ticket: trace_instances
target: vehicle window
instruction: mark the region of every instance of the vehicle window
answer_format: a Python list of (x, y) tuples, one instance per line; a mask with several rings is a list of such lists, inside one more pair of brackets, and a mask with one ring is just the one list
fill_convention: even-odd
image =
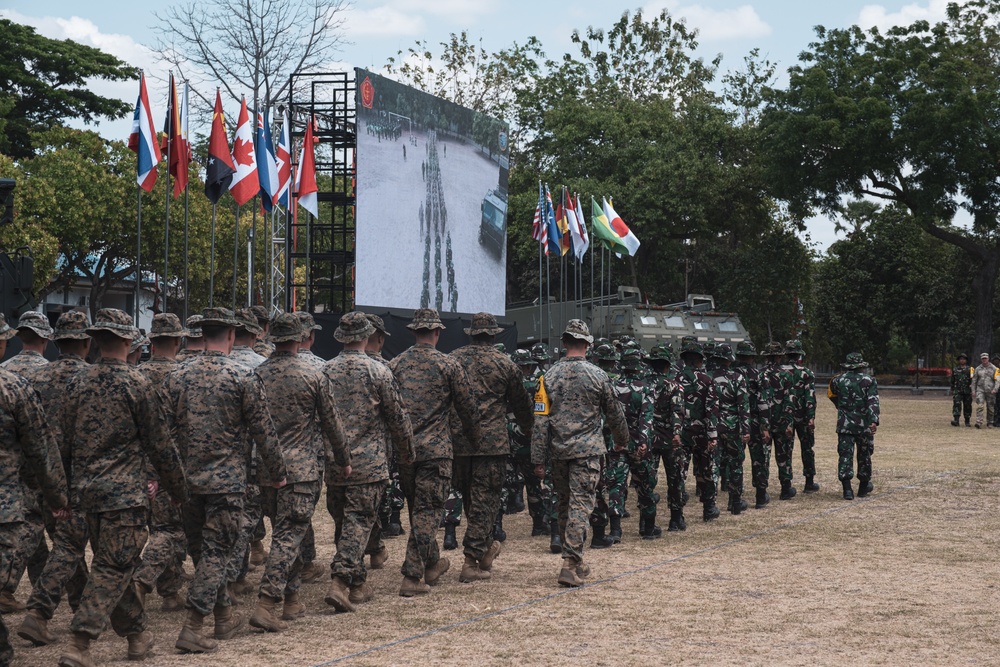
[(697, 321), (693, 323), (696, 330), (710, 330), (710, 324), (707, 322), (701, 321)]
[(666, 316), (663, 318), (665, 326), (669, 328), (684, 328), (684, 322), (682, 316)]
[(657, 320), (655, 316), (641, 316), (640, 319), (643, 326), (657, 326)]
[(730, 321), (723, 321), (718, 324), (719, 331), (724, 332), (738, 332), (738, 327), (736, 322)]

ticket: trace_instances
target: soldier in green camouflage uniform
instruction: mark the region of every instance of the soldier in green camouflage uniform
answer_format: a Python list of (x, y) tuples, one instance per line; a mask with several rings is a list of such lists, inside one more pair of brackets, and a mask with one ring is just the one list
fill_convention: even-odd
[[(148, 496), (155, 496), (159, 485), (181, 502), (187, 498), (185, 473), (154, 385), (126, 361), (135, 329), (130, 315), (110, 307), (99, 311), (89, 331), (101, 349), (100, 362), (84, 368), (69, 381), (66, 392), (68, 399), (62, 414), (61, 436), (72, 460), (71, 487), (87, 517), (89, 537), (94, 553), (88, 582), (72, 622), (73, 642), (60, 659), (60, 666), (83, 667), (94, 664), (89, 657), (89, 643), (99, 638), (110, 622), (115, 633), (128, 639), (128, 657), (133, 660), (146, 658), (153, 645), (152, 635), (146, 631), (146, 615), (133, 580), (147, 536)], [(148, 481), (147, 463), (157, 471), (158, 482)]]
[[(657, 478), (657, 462), (650, 448), (654, 408), (653, 399), (654, 384), (650, 378), (642, 350), (635, 344), (627, 347), (622, 358), (623, 373), (614, 384), (616, 394), (623, 407), (629, 427), (630, 440), (627, 446), (627, 461), (637, 493), (637, 503), (640, 515), (639, 536), (646, 538), (660, 537), (662, 531), (656, 524), (657, 505), (660, 497), (655, 492)], [(612, 523), (611, 535), (613, 540), (621, 541), (621, 525)]]
[(794, 415), (794, 431), (798, 437), (805, 480), (804, 493), (813, 493), (821, 488), (814, 480), (816, 472), (814, 447), (815, 441), (815, 414), (816, 410), (815, 377), (812, 371), (803, 365), (804, 352), (800, 340), (787, 340), (785, 350), (788, 368), (793, 377)]
[(609, 378), (603, 371), (586, 361), (587, 346), (593, 341), (585, 322), (575, 319), (569, 321), (560, 341), (568, 354), (547, 372), (543, 385), (544, 393), (541, 401), (536, 400), (536, 425), (532, 439), (532, 461), (536, 467), (536, 476), (543, 477), (546, 462), (551, 462), (553, 481), (558, 496), (563, 562), (557, 581), (561, 586), (581, 586), (591, 570), (583, 561), (583, 551), (589, 517), (593, 511), (602, 458), (606, 453), (601, 423), (607, 423), (613, 434), (613, 440), (619, 450), (624, 449), (629, 438), (628, 425)]
[(857, 457), (859, 486), (858, 497), (865, 497), (871, 492), (873, 438), (879, 423), (879, 404), (877, 386), (874, 378), (863, 372), (865, 364), (860, 353), (850, 353), (842, 366), (846, 370), (832, 379), (828, 388), (828, 396), (838, 410), (837, 428), (838, 438), (838, 477), (842, 482), (844, 499), (851, 500), (855, 497), (850, 481), (854, 476), (853, 461), (856, 449)]
[(737, 363), (730, 368), (742, 375), (747, 386), (750, 411), (750, 439), (748, 445), (752, 468), (752, 485), (756, 490), (755, 509), (762, 509), (771, 501), (767, 492), (769, 476), (771, 448), (770, 431), (770, 401), (766, 386), (761, 383), (761, 371), (753, 364), (757, 353), (751, 340), (738, 343), (736, 351)]
[[(651, 401), (653, 410), (651, 429), (649, 470), (645, 473), (655, 480), (662, 460), (665, 476), (669, 475), (670, 460), (673, 449), (681, 447), (681, 434), (683, 430), (685, 413), (683, 392), (679, 384), (670, 377), (670, 369), (673, 353), (669, 344), (660, 344), (653, 348), (646, 360), (651, 370), (649, 381), (652, 387)], [(643, 539), (655, 539), (661, 536), (662, 532), (655, 523), (655, 515), (651, 530), (647, 522)]]
[(965, 427), (971, 427), (972, 401), (972, 380), (974, 371), (969, 365), (969, 358), (964, 352), (958, 355), (958, 365), (952, 369), (951, 382), (951, 391), (953, 399), (953, 415), (952, 426), (958, 426), (964, 411)]
[(722, 473), (721, 478), (726, 481), (726, 489), (729, 495), (727, 507), (732, 514), (737, 515), (747, 508), (747, 503), (742, 499), (744, 486), (743, 479), (743, 465), (745, 458), (745, 449), (750, 440), (750, 397), (744, 376), (730, 366), (735, 360), (731, 345), (723, 343), (716, 346), (714, 354), (717, 362), (717, 368), (713, 375), (719, 410), (718, 431)]
[(797, 493), (792, 484), (792, 452), (794, 432), (795, 396), (793, 392), (794, 378), (782, 363), (784, 348), (780, 342), (769, 342), (762, 355), (768, 360), (761, 373), (762, 388), (769, 401), (769, 432), (771, 436), (781, 487), (780, 500), (792, 499)]
[[(243, 624), (242, 615), (234, 614), (226, 583), (226, 566), (231, 560), (239, 536), (248, 481), (249, 457), (252, 441), (260, 458), (262, 479), (277, 480), (276, 487), (284, 486), (285, 468), (275, 428), (267, 408), (263, 385), (259, 377), (228, 356), (234, 343), (236, 322), (232, 311), (222, 308), (204, 309), (201, 324), (206, 350), (186, 362), (168, 376), (165, 401), (180, 454), (183, 458), (189, 486), (189, 499), (181, 509), (190, 552), (196, 567), (194, 578), (189, 585), (187, 602), (191, 609), (174, 646), (186, 652), (210, 652), (217, 649), (217, 639), (230, 640)], [(215, 616), (214, 639), (203, 634), (204, 620), (210, 612)]]
[(404, 578), (399, 594), (406, 597), (428, 594), (430, 588), (450, 566), (450, 560), (439, 555), (436, 536), (448, 490), (451, 486), (453, 452), (449, 410), (454, 407), (469, 442), (479, 442), (479, 414), (468, 377), (459, 362), (435, 349), (444, 325), (435, 309), (418, 309), (408, 327), (416, 337), (416, 344), (392, 360), (389, 365), (400, 388), (400, 392), (414, 431), (414, 460), (400, 462), (400, 475), (410, 514), (410, 529), (406, 557), (401, 570)]
[[(342, 412), (353, 469), (348, 477), (331, 465), (327, 469), (327, 507), (335, 522), (336, 555), (331, 565), (331, 587), (325, 599), (340, 612), (354, 611), (355, 605), (372, 600), (373, 592), (367, 581), (364, 555), (378, 520), (377, 513), (380, 501), (384, 497), (389, 476), (387, 460), (413, 461), (412, 427), (404, 408), (394, 377), (388, 366), (364, 353), (365, 345), (376, 329), (362, 313), (353, 312), (343, 315), (333, 337), (345, 346), (339, 355), (324, 365), (323, 374), (328, 380)], [(387, 555), (383, 546), (381, 552), (372, 555), (372, 562), (382, 566)]]
[(668, 500), (671, 511), (671, 519), (668, 531), (686, 530), (686, 522), (682, 513), (686, 503), (685, 482), (689, 468), (693, 461), (694, 475), (700, 484), (704, 521), (712, 521), (720, 515), (716, 503), (717, 485), (717, 474), (714, 461), (714, 451), (717, 445), (717, 427), (718, 415), (717, 400), (712, 378), (702, 371), (703, 357), (702, 346), (696, 341), (683, 343), (681, 354), (683, 365), (676, 379), (684, 394), (685, 422), (680, 445), (672, 450), (668, 478)]
[[(0, 369), (0, 466), (0, 582), (6, 583), (12, 577), (13, 557), (16, 545), (25, 537), (27, 529), (25, 522), (25, 488), (22, 480), (23, 472), (36, 479), (44, 497), (44, 503), (63, 520), (69, 516), (67, 484), (59, 450), (50, 429), (40, 400), (28, 382), (16, 374)], [(13, 648), (9, 641), (7, 626), (0, 615), (0, 665), (9, 665), (13, 657)]]
[[(605, 443), (606, 454), (601, 461), (601, 472), (596, 491), (594, 509), (589, 521), (592, 528), (591, 548), (599, 549), (611, 546), (615, 543), (606, 533), (612, 516), (616, 516), (616, 522), (619, 526), (623, 513), (624, 500), (620, 493), (614, 497), (621, 503), (613, 503), (611, 492), (616, 483), (615, 476), (621, 473), (622, 468), (609, 466), (609, 461), (614, 453), (616, 464), (624, 459), (614, 452), (614, 445), (610, 425), (606, 423), (602, 426), (602, 433)], [(619, 376), (620, 355), (613, 345), (607, 343), (598, 347), (595, 354), (596, 364), (605, 372), (613, 386)], [(624, 476), (628, 473), (627, 466), (624, 466)]]

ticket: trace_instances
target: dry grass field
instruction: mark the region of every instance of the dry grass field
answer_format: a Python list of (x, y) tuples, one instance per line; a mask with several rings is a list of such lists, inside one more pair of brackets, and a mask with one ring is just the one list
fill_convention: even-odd
[[(997, 618), (1000, 572), (1000, 432), (950, 427), (951, 399), (884, 396), (874, 459), (874, 495), (844, 502), (836, 475), (835, 412), (821, 397), (816, 446), (821, 492), (773, 503), (768, 508), (704, 524), (693, 505), (687, 531), (650, 542), (639, 540), (633, 494), (624, 544), (611, 549), (587, 552), (593, 583), (574, 591), (556, 586), (559, 558), (547, 552), (547, 538), (531, 538), (527, 513), (506, 518), (508, 537), (490, 583), (459, 584), (460, 551), (450, 553), (452, 569), (426, 599), (404, 599), (397, 596), (405, 537), (388, 540), (391, 557), (386, 568), (370, 575), (378, 596), (353, 615), (334, 615), (323, 602), (326, 582), (304, 587), (309, 614), (284, 634), (264, 635), (248, 630), (209, 656), (177, 656), (172, 648), (183, 616), (159, 611), (159, 598), (150, 595), (151, 627), (157, 638), (156, 654), (146, 664), (170, 666), (359, 665), (649, 665), (672, 664), (753, 665), (917, 665), (1000, 664)], [(60, 645), (35, 649), (14, 635), (16, 666), (56, 665)], [(125, 664), (125, 641), (108, 632), (92, 649), (101, 664)], [(323, 510), (316, 513), (321, 559), (332, 556), (331, 522)], [(70, 616), (64, 605), (51, 625), (65, 640)], [(801, 462), (796, 459), (795, 484), (802, 491)], [(4, 618), (14, 634), (21, 615)], [(30, 592), (25, 581), (17, 597), (24, 600)]]

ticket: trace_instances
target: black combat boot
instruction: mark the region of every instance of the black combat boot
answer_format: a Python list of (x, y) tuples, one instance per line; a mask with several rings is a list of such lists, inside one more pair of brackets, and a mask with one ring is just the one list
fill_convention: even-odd
[(554, 554), (558, 554), (562, 552), (561, 532), (558, 520), (554, 520), (549, 522), (550, 530), (550, 552)]
[(765, 488), (758, 488), (756, 491), (756, 496), (755, 509), (761, 509), (767, 506), (770, 501), (770, 497)]
[(613, 546), (614, 542), (610, 538), (606, 536), (605, 526), (593, 526), (593, 534), (590, 546), (593, 549), (603, 549)]
[(617, 544), (621, 542), (622, 538), (621, 517), (612, 515), (610, 518), (610, 531), (608, 535), (613, 544)]
[[(703, 484), (700, 480), (696, 480), (696, 489), (695, 493), (696, 497), (699, 501), (702, 501)], [(685, 500), (686, 502), (686, 497)]]
[(804, 488), (804, 493), (812, 493), (816, 492), (820, 490), (820, 486), (814, 481), (814, 476), (806, 476), (806, 482)]
[(533, 537), (547, 534), (549, 532), (549, 528), (540, 510), (536, 513), (531, 513), (532, 521), (532, 527), (531, 536)]
[(656, 515), (654, 514), (640, 523), (640, 534), (643, 540), (648, 540), (659, 539), (662, 535), (662, 530), (656, 523)]
[(498, 542), (504, 542), (507, 536), (503, 526), (503, 520), (504, 512), (501, 510), (498, 514), (496, 520), (493, 533), (493, 539)]
[(738, 515), (748, 508), (748, 505), (746, 501), (742, 500), (741, 496), (731, 493), (729, 500), (729, 510), (731, 514)]
[(395, 537), (403, 535), (404, 531), (401, 526), (400, 517), (400, 512), (394, 509), (391, 513), (388, 526), (384, 532), (384, 536), (391, 537)]
[(792, 498), (796, 495), (796, 489), (792, 485), (791, 479), (785, 481), (781, 481), (781, 492), (779, 496), (780, 500), (788, 500)]
[(859, 477), (859, 486), (857, 494), (857, 497), (862, 498), (868, 496), (873, 490), (873, 485), (869, 479)]
[(957, 427), (959, 426), (959, 421), (958, 417), (957, 417), (953, 419), (951, 423), (952, 426)]
[(668, 527), (668, 532), (677, 532), (685, 530), (686, 525), (683, 519), (683, 512), (679, 509), (671, 509), (671, 516)]
[(443, 549), (448, 550), (453, 550), (457, 549), (456, 525), (449, 523), (445, 525), (445, 536), (443, 542)]
[(524, 487), (523, 483), (517, 483), (508, 496), (506, 511), (507, 514), (516, 514), (525, 511), (525, 505), (523, 495), (524, 491)]
[(846, 500), (854, 500), (854, 495), (853, 490), (851, 484), (851, 480), (847, 479), (842, 480), (843, 490), (843, 498)]
[(703, 515), (703, 521), (708, 522), (714, 520), (720, 516), (720, 511), (717, 505), (714, 497), (708, 499), (704, 502)]

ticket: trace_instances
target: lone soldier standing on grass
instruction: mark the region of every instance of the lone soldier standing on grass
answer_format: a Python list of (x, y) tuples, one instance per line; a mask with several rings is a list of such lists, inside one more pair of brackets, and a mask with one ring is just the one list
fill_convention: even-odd
[(976, 419), (975, 428), (980, 429), (983, 423), (983, 414), (985, 409), (987, 429), (993, 427), (995, 404), (995, 397), (997, 390), (997, 379), (998, 369), (989, 361), (989, 354), (984, 352), (980, 355), (981, 363), (974, 371), (972, 381), (972, 390), (976, 398)]
[(532, 440), (532, 455), (536, 476), (544, 478), (546, 460), (551, 463), (553, 483), (558, 497), (559, 518), (562, 535), (562, 566), (557, 580), (560, 585), (569, 587), (582, 586), (591, 569), (583, 561), (583, 551), (589, 519), (594, 509), (596, 489), (601, 473), (601, 463), (606, 451), (602, 427), (605, 421), (610, 427), (617, 452), (623, 451), (629, 440), (629, 431), (624, 412), (606, 373), (586, 360), (587, 348), (594, 340), (583, 320), (574, 319), (569, 321), (561, 339), (567, 356), (548, 370), (536, 396), (536, 424)]
[(853, 500), (854, 495), (850, 480), (854, 477), (853, 461), (856, 448), (857, 452), (857, 474), (859, 482), (858, 497), (867, 496), (871, 491), (873, 440), (879, 421), (879, 403), (877, 387), (874, 378), (862, 371), (866, 365), (860, 353), (850, 353), (842, 365), (846, 371), (830, 380), (828, 396), (838, 410), (837, 428), (838, 438), (838, 477), (842, 482), (844, 500)]
[(453, 406), (458, 415), (467, 440), (477, 446), (479, 439), (479, 412), (473, 396), (473, 389), (464, 370), (456, 360), (435, 349), (444, 327), (436, 309), (424, 308), (415, 311), (412, 322), (406, 327), (413, 331), (417, 343), (392, 360), (389, 365), (398, 383), (404, 406), (412, 423), (414, 456), (412, 461), (400, 461), (400, 477), (410, 515), (411, 528), (407, 543), (406, 557), (401, 570), (404, 578), (399, 593), (405, 597), (428, 594), (429, 590), (450, 567), (450, 560), (440, 556), (436, 535), (452, 482), (453, 446), (450, 425), (450, 413)]
[(964, 353), (960, 353), (957, 360), (959, 364), (952, 370), (951, 383), (951, 388), (953, 400), (953, 415), (952, 426), (958, 427), (960, 423), (960, 417), (964, 414), (965, 426), (969, 428), (972, 410), (972, 385), (974, 370), (969, 365), (969, 357)]

